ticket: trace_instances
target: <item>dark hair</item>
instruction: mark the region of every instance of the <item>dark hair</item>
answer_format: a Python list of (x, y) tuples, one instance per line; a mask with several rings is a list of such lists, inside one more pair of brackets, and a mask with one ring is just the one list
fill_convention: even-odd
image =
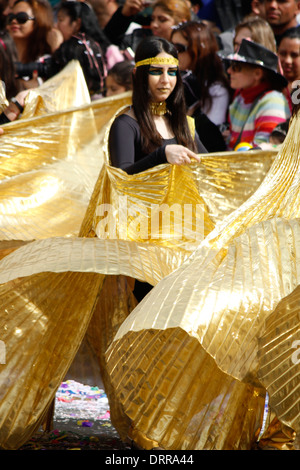
[(84, 33), (78, 33), (62, 43), (58, 49), (52, 54), (51, 61), (51, 74), (54, 75), (64, 68), (70, 61), (75, 60), (79, 61), (89, 90), (91, 95), (102, 93), (104, 92), (105, 78), (107, 74), (106, 65), (100, 45), (91, 38), (87, 37)]
[(80, 18), (81, 22), (80, 32), (84, 33), (88, 36), (94, 40), (99, 43), (103, 52), (105, 53), (107, 48), (110, 44), (110, 42), (102, 30), (99, 24), (95, 13), (92, 7), (88, 4), (84, 2), (71, 0), (67, 0), (62, 2), (59, 7), (58, 11), (63, 11), (66, 15), (70, 17), (71, 22), (75, 21)]
[(126, 60), (117, 63), (109, 70), (107, 75), (113, 77), (117, 84), (125, 87), (126, 91), (132, 89), (132, 72), (134, 68), (134, 63), (128, 60)]
[(5, 86), (6, 98), (9, 100), (19, 92), (22, 88), (20, 82), (16, 77), (15, 63), (17, 59), (17, 53), (14, 41), (10, 35), (7, 31), (0, 31), (0, 80), (4, 81)]
[(175, 28), (172, 33), (180, 32), (186, 40), (188, 44), (187, 51), (191, 59), (191, 70), (197, 79), (199, 90), (200, 107), (206, 106), (208, 110), (212, 107), (212, 98), (209, 92), (210, 86), (217, 82), (222, 84), (230, 92), (229, 82), (221, 59), (217, 53), (219, 48), (217, 40), (213, 32), (209, 26), (202, 22), (196, 21), (191, 21), (182, 24)]
[[(151, 99), (148, 84), (148, 77), (149, 65), (144, 65), (136, 68), (133, 78), (133, 87), (132, 102), (133, 108), (141, 129), (141, 137), (143, 150), (147, 152), (153, 151), (156, 147), (162, 145), (162, 139), (159, 133), (157, 132), (149, 106)], [(177, 73), (177, 79), (175, 87), (173, 91), (166, 101), (170, 123), (178, 143), (195, 151), (195, 145), (187, 122), (183, 83), (181, 79), (180, 73)], [(153, 36), (144, 39), (140, 43), (136, 51), (135, 58), (136, 62), (152, 57), (156, 57), (159, 53), (164, 52), (178, 59), (176, 48), (170, 42), (165, 39)]]
[(298, 27), (292, 27), (294, 28), (290, 28), (283, 33), (280, 38), (279, 44), (277, 45), (279, 46), (281, 42), (284, 38), (295, 39), (295, 38), (298, 39), (300, 38), (300, 28)]
[(51, 54), (51, 48), (47, 40), (47, 35), (51, 30), (53, 26), (54, 22), (53, 17), (53, 12), (52, 8), (50, 4), (47, 0), (16, 0), (14, 6), (19, 3), (23, 2), (28, 4), (31, 8), (33, 12), (35, 18), (34, 23), (34, 28), (29, 38), (28, 47), (27, 45), (26, 52), (25, 63), (36, 61), (40, 57), (47, 54)]

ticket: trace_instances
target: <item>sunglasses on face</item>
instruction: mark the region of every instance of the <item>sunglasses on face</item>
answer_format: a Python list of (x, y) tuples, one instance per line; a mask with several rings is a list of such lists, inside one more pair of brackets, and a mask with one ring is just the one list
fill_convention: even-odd
[(186, 51), (187, 51), (187, 46), (180, 43), (173, 43), (173, 45), (176, 49), (178, 53), (182, 53)]
[(16, 14), (11, 13), (7, 15), (7, 24), (11, 24), (15, 19), (18, 24), (24, 24), (28, 21), (30, 20), (34, 20), (35, 18), (30, 16), (25, 12), (20, 12)]
[(236, 62), (232, 62), (230, 65), (231, 68), (233, 72), (241, 72), (243, 68), (243, 65), (240, 63)]

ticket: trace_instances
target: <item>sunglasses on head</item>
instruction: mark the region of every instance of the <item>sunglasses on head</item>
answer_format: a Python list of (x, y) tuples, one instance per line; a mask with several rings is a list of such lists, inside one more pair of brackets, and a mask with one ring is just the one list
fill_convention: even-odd
[(187, 51), (187, 46), (180, 43), (173, 43), (173, 45), (176, 49), (178, 53), (182, 53), (186, 51)]
[(28, 21), (30, 20), (34, 20), (35, 18), (30, 16), (25, 12), (20, 12), (16, 14), (11, 13), (7, 15), (7, 23), (10, 24), (11, 24), (13, 20), (17, 20), (15, 21), (19, 24), (24, 24)]

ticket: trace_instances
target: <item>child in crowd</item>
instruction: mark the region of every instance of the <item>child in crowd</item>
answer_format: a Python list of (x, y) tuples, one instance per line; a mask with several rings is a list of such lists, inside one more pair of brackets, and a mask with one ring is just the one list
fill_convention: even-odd
[(287, 120), (290, 116), (290, 110), (288, 102), (282, 91), (287, 87), (287, 81), (283, 75), (278, 72), (279, 61), (277, 55), (263, 46), (250, 40), (243, 39), (240, 47), (237, 52), (226, 57), (230, 64), (228, 70), (231, 86), (236, 92), (234, 99), (229, 108), (229, 113), (230, 133), (228, 147), (229, 150), (233, 150), (241, 142), (247, 142), (254, 147), (259, 147), (265, 143), (269, 143), (270, 134), (277, 125)]
[(108, 72), (106, 79), (106, 96), (108, 97), (116, 95), (127, 91), (132, 90), (132, 72), (134, 68), (134, 63), (126, 60), (121, 62), (116, 63)]

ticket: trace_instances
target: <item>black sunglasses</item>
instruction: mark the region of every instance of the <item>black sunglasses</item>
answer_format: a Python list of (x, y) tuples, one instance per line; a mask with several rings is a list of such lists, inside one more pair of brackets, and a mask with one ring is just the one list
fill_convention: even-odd
[(7, 23), (10, 24), (11, 24), (14, 19), (16, 20), (18, 24), (24, 24), (28, 21), (30, 20), (34, 20), (35, 18), (30, 16), (25, 12), (20, 12), (16, 14), (11, 13), (7, 15)]
[(229, 65), (234, 72), (241, 72), (243, 68), (243, 64), (242, 64), (238, 62), (231, 62)]
[(178, 53), (182, 53), (186, 51), (187, 51), (187, 46), (180, 43), (173, 43), (173, 45), (176, 49)]

